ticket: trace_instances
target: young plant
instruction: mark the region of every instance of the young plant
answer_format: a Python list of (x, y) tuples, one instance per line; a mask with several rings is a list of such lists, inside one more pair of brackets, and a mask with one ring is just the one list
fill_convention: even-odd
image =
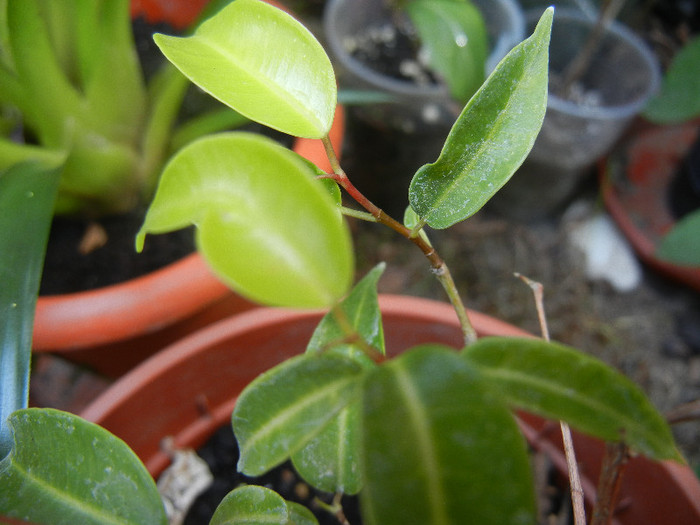
[[(425, 227), (446, 228), (474, 214), (506, 182), (527, 155), (540, 128), (546, 106), (548, 46), (553, 10), (546, 10), (532, 36), (511, 51), (463, 109), (437, 161), (417, 170), (408, 192), (410, 205), (401, 223), (369, 202), (344, 173), (326, 137), (335, 108), (336, 88), (331, 63), (314, 37), (292, 17), (258, 0), (236, 0), (186, 38), (156, 35), (156, 42), (167, 57), (201, 88), (251, 119), (293, 135), (323, 140), (334, 171), (327, 174), (267, 138), (241, 133), (225, 133), (201, 138), (180, 151), (166, 167), (136, 244), (142, 247), (146, 235), (196, 224), (198, 247), (214, 270), (235, 289), (266, 304), (330, 308), (311, 338), (307, 351), (262, 374), (241, 393), (231, 420), (240, 450), (239, 470), (248, 475), (260, 474), (290, 458), (305, 481), (325, 491), (359, 495), (364, 524), (446, 523), (534, 524), (535, 497), (526, 444), (512, 410), (516, 408), (569, 422), (572, 426), (602, 439), (621, 442), (654, 459), (680, 459), (667, 425), (636, 386), (606, 365), (569, 347), (536, 339), (477, 338), (449, 271), (428, 238)], [(134, 466), (134, 458), (99, 429), (67, 414), (35, 409), (18, 412), (11, 417), (15, 438), (12, 451), (0, 464), (0, 482), (11, 490), (0, 493), (0, 513), (34, 519), (55, 518), (54, 505), (82, 522), (161, 523), (151, 486)], [(460, 351), (434, 344), (408, 349), (396, 358), (386, 357), (376, 284), (384, 268), (380, 264), (352, 288), (353, 266), (350, 237), (343, 215), (384, 224), (417, 245), (427, 258), (462, 322), (465, 345)], [(311, 512), (263, 487), (245, 486), (226, 495), (210, 523), (317, 523)], [(84, 460), (67, 474), (56, 450), (64, 457), (80, 456)], [(352, 209), (342, 207), (339, 187), (360, 206)], [(125, 470), (116, 480), (105, 474), (106, 467)], [(105, 447), (90, 448), (90, 436), (105, 440)], [(73, 483), (68, 491), (54, 490), (69, 477)], [(143, 506), (143, 517), (131, 510)], [(32, 431), (42, 440), (27, 439)]]

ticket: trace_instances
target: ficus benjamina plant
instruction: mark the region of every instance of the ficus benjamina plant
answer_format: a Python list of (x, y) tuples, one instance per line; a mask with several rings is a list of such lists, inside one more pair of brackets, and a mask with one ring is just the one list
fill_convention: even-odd
[[(241, 393), (231, 418), (240, 453), (239, 470), (246, 475), (259, 475), (290, 459), (304, 481), (324, 491), (359, 495), (363, 524), (527, 524), (535, 522), (535, 496), (526, 443), (518, 428), (513, 410), (523, 410), (568, 422), (574, 428), (607, 441), (619, 442), (653, 459), (681, 459), (666, 422), (634, 384), (605, 364), (565, 345), (532, 338), (477, 338), (448, 267), (428, 238), (427, 227), (441, 230), (472, 216), (503, 186), (526, 157), (540, 128), (546, 107), (548, 48), (554, 10), (545, 10), (533, 34), (509, 53), (467, 103), (448, 136), (438, 160), (417, 170), (408, 189), (408, 207), (402, 221), (389, 216), (362, 195), (342, 168), (327, 136), (336, 108), (336, 82), (330, 60), (312, 34), (291, 16), (258, 0), (235, 0), (187, 37), (155, 36), (156, 43), (171, 62), (206, 92), (252, 120), (291, 135), (323, 140), (333, 170), (327, 173), (269, 139), (239, 131), (209, 135), (186, 146), (166, 166), (136, 243), (140, 250), (147, 236), (195, 224), (197, 246), (213, 270), (236, 291), (263, 303), (289, 307), (319, 307), (329, 309), (308, 343), (307, 351), (261, 374)], [(100, 428), (65, 413), (31, 408), (11, 415), (14, 444), (0, 466), (0, 513), (54, 523), (164, 523), (166, 519), (153, 482), (126, 445)], [(354, 262), (346, 218), (371, 221), (391, 228), (420, 248), (453, 305), (463, 327), (464, 347), (458, 350), (431, 343), (406, 350), (397, 357), (387, 358), (376, 288), (384, 267), (380, 264), (354, 284)], [(305, 508), (263, 487), (243, 486), (226, 495), (210, 523), (314, 524), (317, 519)], [(343, 205), (341, 191), (354, 205)]]

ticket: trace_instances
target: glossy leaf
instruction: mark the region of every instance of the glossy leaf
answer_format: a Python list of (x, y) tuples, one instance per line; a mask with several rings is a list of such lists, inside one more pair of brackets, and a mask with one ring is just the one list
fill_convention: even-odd
[(435, 228), (446, 228), (473, 215), (507, 182), (527, 156), (541, 127), (546, 107), (548, 83), (548, 49), (553, 9), (545, 11), (532, 36), (511, 50), (465, 107), (449, 134), (438, 160), (419, 169), (414, 176), (409, 189), (409, 200), (412, 207), (427, 224)]
[(371, 525), (403, 525), (409, 523), (423, 523), (435, 525), (465, 523), (494, 524), (534, 524), (534, 492), (526, 445), (510, 412), (497, 396), (489, 391), (479, 377), (454, 351), (436, 346), (427, 346), (412, 350), (378, 368), (367, 377), (364, 392), (363, 438), (365, 486), (360, 496), (364, 523)]
[(322, 47), (306, 28), (286, 13), (259, 0), (236, 0), (200, 25), (191, 37), (175, 37), (158, 34), (154, 36), (155, 41), (167, 58), (195, 83), (205, 91), (250, 119), (292, 135), (311, 138), (323, 138), (330, 129), (335, 110), (337, 92), (335, 76), (330, 61)]
[(700, 37), (695, 37), (678, 52), (670, 66), (664, 79), (661, 91), (649, 101), (644, 111), (644, 117), (654, 122), (661, 124), (679, 123), (700, 115)]
[(662, 237), (661, 241), (656, 250), (656, 256), (666, 261), (679, 265), (700, 267), (700, 209), (685, 216), (680, 220)]
[(555, 419), (567, 421), (572, 427), (605, 440), (614, 441), (624, 440), (633, 449), (655, 459), (680, 459), (670, 430), (664, 419), (654, 408), (640, 389), (624, 376), (603, 363), (574, 349), (542, 340), (498, 337), (482, 339), (465, 349), (463, 355), (467, 362), (478, 368), (489, 384), (504, 397), (511, 406)]
[(14, 434), (14, 446), (10, 455), (0, 462), (0, 514), (25, 519), (36, 523), (69, 524), (123, 525), (132, 524), (154, 525), (167, 523), (163, 505), (153, 480), (141, 462), (125, 443), (100, 427), (71, 414), (51, 409), (25, 409), (14, 413), (9, 420)]
[(228, 493), (220, 503), (210, 521), (210, 525), (287, 525), (289, 516), (287, 505), (284, 499), (274, 491), (265, 487), (249, 485), (240, 487)]
[(240, 450), (238, 469), (245, 474), (253, 476), (261, 474), (279, 464), (300, 450), (323, 429), (340, 410), (356, 399), (364, 368), (355, 361), (342, 356), (330, 354), (313, 355), (306, 354), (286, 361), (258, 377), (243, 392), (238, 400), (232, 416), (232, 425)]
[(53, 207), (61, 171), (59, 158), (55, 163), (25, 162), (0, 173), (0, 277), (0, 361), (0, 460), (10, 451), (12, 440), (6, 420), (13, 411), (27, 407), (34, 314), (47, 240), (53, 214)]
[(161, 233), (196, 224), (198, 248), (217, 275), (238, 292), (259, 302), (275, 305), (299, 307), (328, 307), (347, 292), (353, 277), (353, 265), (350, 236), (339, 210), (324, 186), (314, 179), (315, 171), (307, 161), (271, 140), (256, 134), (235, 132), (210, 136), (196, 141), (179, 152), (166, 167), (161, 177), (158, 189), (137, 239), (137, 247), (141, 249), (146, 233)]
[(350, 339), (357, 335), (368, 345), (383, 355), (385, 354), (385, 345), (382, 321), (378, 301), (377, 283), (385, 268), (385, 263), (380, 263), (367, 274), (351, 291), (348, 297), (334, 307), (321, 321), (314, 332), (307, 347), (307, 352), (319, 352), (336, 343)]
[(484, 21), (480, 11), (469, 1), (439, 0), (412, 0), (406, 4), (406, 11), (418, 33), (422, 46), (427, 53), (429, 66), (443, 77), (454, 99), (465, 104), (481, 85), (484, 80), (486, 59), (488, 52), (488, 37)]

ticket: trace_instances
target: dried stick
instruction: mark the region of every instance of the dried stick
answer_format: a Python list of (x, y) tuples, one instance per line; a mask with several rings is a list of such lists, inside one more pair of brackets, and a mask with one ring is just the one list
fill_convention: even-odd
[[(566, 422), (560, 420), (560, 424), (565, 452), (570, 483), (574, 521), (576, 525), (586, 525), (586, 520), (584, 502), (584, 494), (580, 478), (570, 427)], [(544, 308), (543, 293), (543, 287), (541, 283), (532, 280), (518, 273), (514, 274), (532, 289), (535, 300), (536, 307), (543, 337), (546, 341), (550, 341), (550, 336)]]

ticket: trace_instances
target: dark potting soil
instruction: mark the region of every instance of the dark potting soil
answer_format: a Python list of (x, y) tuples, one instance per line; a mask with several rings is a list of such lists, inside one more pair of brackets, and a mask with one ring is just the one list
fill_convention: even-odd
[(101, 219), (97, 222), (107, 235), (105, 244), (86, 254), (81, 254), (79, 248), (90, 223), (66, 218), (55, 218), (52, 224), (42, 276), (40, 291), (41, 295), (51, 295), (89, 290), (121, 282), (150, 273), (195, 251), (192, 227), (167, 234), (147, 236), (143, 252), (138, 254), (135, 249), (135, 237), (143, 222), (143, 212), (133, 213), (128, 215), (112, 216)]
[(345, 45), (348, 52), (355, 58), (379, 73), (401, 80), (413, 82), (419, 85), (435, 85), (439, 83), (436, 77), (419, 55), (420, 44), (416, 36), (411, 30), (409, 25), (405, 24), (398, 26), (387, 22), (382, 25), (368, 27), (366, 31), (346, 40)]
[[(316, 516), (320, 525), (339, 525), (338, 519), (315, 503), (316, 498), (328, 503), (333, 499), (333, 495), (315, 490), (305, 483), (296, 473), (290, 462), (283, 464), (262, 476), (253, 478), (242, 475), (236, 470), (239, 454), (237, 444), (230, 425), (224, 425), (196, 452), (207, 463), (214, 478), (212, 485), (194, 501), (184, 520), (183, 525), (208, 525), (218, 505), (229, 492), (242, 484), (265, 486), (275, 491), (287, 500), (297, 502), (309, 508)], [(358, 497), (344, 496), (342, 500), (343, 511), (351, 525), (361, 525)]]
[[(265, 486), (275, 491), (287, 500), (297, 502), (309, 508), (317, 518), (320, 525), (339, 525), (338, 518), (320, 507), (316, 502), (317, 498), (330, 505), (334, 495), (315, 490), (307, 484), (298, 475), (289, 461), (260, 477), (248, 477), (237, 472), (236, 468), (239, 457), (238, 447), (230, 425), (224, 425), (196, 452), (207, 464), (214, 478), (212, 485), (193, 502), (183, 521), (183, 525), (207, 525), (219, 504), (228, 493), (242, 484)], [(543, 525), (554, 523), (565, 525), (574, 525), (570, 494), (567, 482), (544, 454), (532, 452), (532, 457), (539, 508), (539, 523)], [(342, 508), (348, 523), (352, 525), (362, 525), (358, 496), (343, 496), (342, 501)]]

